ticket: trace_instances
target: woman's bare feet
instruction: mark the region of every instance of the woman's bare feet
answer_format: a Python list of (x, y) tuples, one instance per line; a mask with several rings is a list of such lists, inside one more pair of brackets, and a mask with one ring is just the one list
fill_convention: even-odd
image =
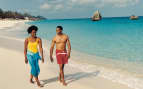
[(30, 79), (30, 83), (34, 84), (34, 83), (33, 79)]
[(44, 87), (44, 86), (39, 83), (41, 82), (37, 82), (38, 87), (41, 87), (39, 88)]
[(40, 82), (38, 78), (38, 77), (39, 76), (35, 77), (36, 83), (37, 81), (37, 86), (41, 88), (41, 87), (45, 87), (44, 86), (40, 84)]

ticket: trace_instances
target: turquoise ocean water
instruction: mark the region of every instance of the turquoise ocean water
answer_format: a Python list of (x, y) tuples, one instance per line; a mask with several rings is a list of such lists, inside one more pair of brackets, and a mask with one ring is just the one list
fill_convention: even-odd
[(31, 22), (27, 23), (32, 25), (34, 25), (33, 24), (38, 26), (39, 27), (38, 36), (39, 36), (47, 40), (52, 40), (53, 36), (57, 35), (56, 34), (56, 26), (59, 25), (63, 26), (64, 30), (62, 31), (68, 35), (69, 35), (71, 41), (72, 47), (72, 49), (82, 52), (87, 54), (94, 55), (101, 57), (108, 58), (115, 60), (129, 61), (134, 62), (138, 62), (143, 63), (143, 17), (139, 17), (141, 18), (138, 20), (129, 20), (129, 18), (123, 17), (120, 17), (116, 18), (104, 18), (104, 19), (100, 21), (94, 22), (89, 19), (63, 19), (47, 20)]

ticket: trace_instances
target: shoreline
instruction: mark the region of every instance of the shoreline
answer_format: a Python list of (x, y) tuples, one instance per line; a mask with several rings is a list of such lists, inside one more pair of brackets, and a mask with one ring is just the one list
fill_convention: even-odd
[[(95, 65), (81, 62), (76, 60), (74, 56), (75, 55), (71, 55), (71, 60), (68, 65), (71, 67), (76, 68), (74, 69), (78, 68), (78, 69), (83, 71), (88, 74), (89, 73), (91, 73), (92, 74), (95, 70), (98, 74), (98, 72), (100, 73), (99, 77), (104, 78), (113, 82), (116, 83), (122, 84), (134, 89), (140, 89), (142, 88), (138, 88), (143, 81), (139, 80), (138, 78), (131, 75), (127, 71), (123, 71), (119, 69), (116, 69), (112, 67), (108, 67), (104, 65)], [(19, 47), (21, 46), (22, 48), (23, 43), (24, 39), (19, 39), (8, 37), (7, 38), (5, 37), (1, 37), (0, 35), (0, 38), (4, 38), (4, 39), (16, 41), (21, 43), (18, 43), (22, 45), (17, 45), (18, 44), (15, 44)], [(48, 57), (47, 53), (49, 53), (49, 47), (47, 46), (46, 46), (45, 42), (47, 42), (46, 40), (42, 41), (44, 42), (43, 47), (45, 50), (44, 49), (45, 58), (48, 58), (47, 55)], [(13, 49), (10, 50), (13, 50), (18, 51), (16, 50), (15, 49), (17, 49), (18, 48), (16, 47)], [(57, 57), (53, 56), (55, 60), (55, 64), (56, 62), (56, 58)], [(17, 52), (20, 52), (20, 54), (23, 48), (22, 49)], [(7, 49), (7, 47), (3, 47), (5, 48)], [(46, 62), (48, 61), (47, 59)], [(0, 47), (1, 49), (1, 45)], [(48, 50), (46, 50), (47, 48)], [(8, 48), (9, 49), (11, 48)], [(55, 55), (55, 52), (54, 53)]]
[[(79, 68), (79, 64), (76, 64), (72, 61), (70, 61), (68, 65), (67, 64), (65, 69), (66, 73), (65, 74), (67, 82), (69, 82), (69, 86), (66, 88), (72, 89), (70, 88), (76, 87), (74, 88), (79, 87), (79, 89), (98, 89), (102, 87), (103, 86), (98, 86), (97, 88), (97, 84), (95, 87), (95, 82), (105, 83), (105, 86), (107, 86), (102, 88), (102, 89), (106, 89), (108, 87), (113, 87), (115, 89), (120, 89), (124, 88), (129, 89), (131, 89), (126, 86), (121, 84), (120, 84), (116, 82), (114, 82), (105, 78), (103, 78), (99, 75), (101, 75), (100, 70), (97, 69), (96, 71), (88, 72), (84, 71)], [(20, 65), (23, 66), (25, 65), (24, 62), (24, 58), (22, 51), (22, 49), (17, 49), (20, 48), (23, 46), (23, 45), (21, 41), (17, 40), (15, 40), (15, 43), (15, 44), (11, 44), (12, 46), (8, 48), (6, 47), (2, 47), (1, 45), (0, 49), (1, 53), (0, 55), (3, 57), (4, 57), (5, 61), (9, 61), (10, 60), (5, 59), (5, 57), (11, 58), (13, 55), (13, 58), (16, 59), (12, 61), (15, 61), (15, 62), (11, 63), (13, 64), (16, 66)], [(58, 65), (56, 64), (56, 60), (55, 60), (54, 65), (48, 60), (46, 58), (48, 58), (48, 55), (45, 54), (45, 59), (46, 59), (45, 64), (41, 64), (40, 62), (41, 70), (40, 78), (42, 83), (44, 83), (45, 78), (43, 77), (48, 77), (52, 75), (47, 76), (47, 74), (46, 72), (50, 73), (49, 72), (51, 71), (55, 77), (56, 76), (58, 75), (57, 71), (58, 73)], [(19, 60), (20, 58), (20, 61), (23, 61), (23, 64), (21, 65), (22, 64), (18, 61), (19, 64), (15, 64), (13, 63), (17, 63), (16, 62), (16, 60)], [(8, 42), (10, 42), (5, 44), (7, 44), (11, 43), (11, 41), (9, 40), (12, 40), (13, 42), (14, 38), (13, 40), (12, 39), (7, 39)], [(27, 70), (24, 68), (25, 71), (24, 71), (21, 73), (30, 71), (30, 68), (28, 67), (28, 71)], [(56, 82), (52, 82), (55, 83), (57, 85), (59, 84), (55, 81)], [(15, 56), (14, 57), (13, 53), (16, 53), (14, 54), (18, 56)], [(78, 85), (79, 86), (75, 86), (76, 82)], [(68, 80), (68, 78), (72, 79), (74, 80)], [(73, 82), (71, 81), (76, 81), (74, 82), (70, 84), (70, 82)], [(18, 66), (16, 69), (17, 70), (19, 70)], [(10, 56), (6, 56), (8, 53), (9, 55)], [(86, 88), (84, 87), (81, 86), (86, 86)], [(16, 47), (13, 46), (16, 45), (17, 45)], [(78, 69), (77, 67), (76, 65), (78, 65)], [(16, 71), (14, 72), (18, 72), (20, 71)], [(77, 79), (77, 81), (75, 80), (73, 79)], [(49, 83), (47, 87), (50, 85)], [(1, 41), (3, 40), (1, 39), (0, 39)], [(12, 54), (9, 54), (10, 52)], [(93, 79), (94, 77), (96, 79)], [(30, 85), (29, 83), (28, 87)], [(4, 63), (6, 66), (5, 62)], [(44, 68), (42, 67), (45, 66)], [(82, 81), (85, 80), (84, 82)], [(18, 46), (17, 44), (19, 44)], [(46, 49), (45, 51), (47, 51)], [(81, 63), (80, 65), (82, 65)], [(86, 67), (85, 65), (84, 67)], [(20, 67), (22, 68), (23, 68), (23, 67)], [(4, 72), (3, 70), (2, 72)], [(72, 70), (72, 74), (71, 72)], [(23, 73), (25, 74), (27, 73)], [(26, 75), (24, 76), (26, 77)], [(93, 78), (91, 78), (92, 76)], [(28, 79), (27, 80), (28, 83)], [(21, 81), (20, 79), (19, 81)], [(7, 89), (9, 89), (8, 87)], [(54, 58), (55, 59), (55, 56)], [(28, 75), (27, 77), (28, 78)], [(26, 80), (25, 81), (26, 83)]]

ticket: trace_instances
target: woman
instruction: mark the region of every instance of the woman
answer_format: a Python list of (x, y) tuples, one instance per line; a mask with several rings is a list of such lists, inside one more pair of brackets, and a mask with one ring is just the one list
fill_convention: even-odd
[[(34, 77), (36, 81), (38, 86), (40, 87), (44, 87), (40, 84), (38, 77), (38, 76), (40, 72), (39, 64), (38, 62), (40, 58), (42, 61), (42, 63), (44, 63), (43, 52), (42, 44), (42, 40), (38, 37), (37, 38), (36, 34), (38, 30), (38, 27), (37, 27), (33, 25), (34, 26), (30, 26), (27, 30), (28, 34), (30, 34), (30, 35), (29, 37), (25, 39), (24, 48), (25, 62), (27, 65), (29, 61), (29, 63), (31, 67), (31, 68), (30, 83), (34, 83), (33, 81), (33, 77)], [(39, 45), (39, 49), (40, 51), (41, 57), (39, 56), (38, 47)]]

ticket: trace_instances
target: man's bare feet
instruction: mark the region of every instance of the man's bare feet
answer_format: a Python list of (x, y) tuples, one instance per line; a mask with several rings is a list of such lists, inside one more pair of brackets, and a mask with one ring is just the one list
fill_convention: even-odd
[(58, 80), (61, 84), (62, 82), (62, 81), (60, 77), (58, 77)]
[(30, 79), (30, 83), (34, 84), (34, 83), (33, 79)]
[(41, 88), (43, 87), (44, 87), (44, 86), (40, 84), (40, 85), (37, 86)]
[(67, 86), (67, 84), (64, 80), (63, 82), (63, 85), (66, 86)]

